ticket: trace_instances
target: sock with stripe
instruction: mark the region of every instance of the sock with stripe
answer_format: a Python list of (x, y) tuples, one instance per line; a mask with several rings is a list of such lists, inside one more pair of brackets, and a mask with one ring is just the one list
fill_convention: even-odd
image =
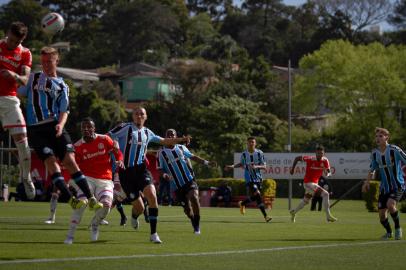
[(156, 232), (158, 217), (158, 208), (151, 208), (153, 207), (149, 208), (149, 218), (151, 234), (157, 233)]
[(88, 184), (86, 178), (81, 171), (79, 171), (71, 175), (71, 177), (82, 191), (88, 199), (92, 197), (94, 195), (92, 195)]

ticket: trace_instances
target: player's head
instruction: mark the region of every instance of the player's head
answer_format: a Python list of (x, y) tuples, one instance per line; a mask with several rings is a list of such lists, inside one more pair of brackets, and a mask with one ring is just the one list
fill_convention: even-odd
[(43, 47), (41, 50), (41, 62), (42, 68), (45, 74), (49, 76), (56, 76), (56, 71), (57, 65), (59, 61), (59, 55), (58, 50), (52, 47)]
[(256, 138), (252, 136), (251, 136), (247, 138), (247, 145), (248, 149), (255, 149), (256, 145)]
[(28, 32), (28, 28), (27, 27), (24, 23), (20, 22), (16, 21), (18, 22), (13, 22), (10, 26), (7, 32), (7, 36), (6, 40), (7, 46), (10, 49), (14, 49), (21, 44), (24, 39), (26, 38)]
[(145, 108), (143, 107), (138, 107), (133, 110), (132, 115), (133, 122), (138, 126), (136, 127), (143, 127), (145, 122), (147, 119), (147, 113)]
[(177, 137), (177, 133), (175, 129), (167, 129), (165, 135), (166, 138), (175, 138)]
[(320, 145), (316, 146), (316, 156), (317, 160), (321, 160), (321, 159), (325, 154), (325, 150), (324, 146)]
[(87, 140), (88, 139), (94, 138), (95, 134), (95, 124), (92, 118), (88, 117), (85, 117), (81, 122), (81, 131), (83, 139)]
[(390, 134), (388, 130), (384, 128), (378, 127), (376, 127), (375, 130), (375, 140), (378, 145), (383, 145), (387, 144), (387, 143), (389, 139)]

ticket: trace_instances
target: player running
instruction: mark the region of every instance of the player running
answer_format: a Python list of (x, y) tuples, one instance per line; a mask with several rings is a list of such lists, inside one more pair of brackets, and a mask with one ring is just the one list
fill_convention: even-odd
[[(176, 193), (177, 200), (180, 201), (184, 209), (185, 214), (191, 221), (195, 234), (200, 234), (200, 210), (198, 186), (195, 180), (195, 175), (193, 170), (188, 161), (188, 159), (198, 162), (207, 166), (217, 166), (216, 162), (205, 160), (191, 153), (186, 146), (178, 144), (174, 144), (163, 148), (159, 151), (158, 156), (159, 163), (158, 168), (162, 171), (164, 180), (171, 180), (171, 184)], [(176, 130), (172, 129), (167, 129), (165, 138), (177, 138)]]
[(29, 200), (35, 199), (35, 188), (30, 175), (31, 159), (31, 154), (27, 138), (26, 124), (20, 106), (20, 101), (17, 97), (17, 85), (26, 85), (30, 73), (32, 62), (32, 58), (30, 50), (20, 45), (26, 37), (29, 29), (21, 22), (13, 22), (7, 32), (5, 39), (0, 40), (0, 120), (5, 130), (8, 130), (14, 141), (18, 151), (18, 155), (21, 173), (26, 195)]
[(327, 173), (327, 177), (331, 176), (330, 166), (329, 161), (325, 155), (325, 150), (323, 146), (317, 146), (316, 149), (316, 156), (297, 156), (294, 161), (290, 172), (293, 176), (296, 165), (300, 160), (306, 162), (306, 171), (304, 179), (304, 185), (305, 193), (304, 197), (297, 207), (290, 211), (291, 217), (291, 221), (294, 222), (296, 221), (296, 215), (303, 207), (309, 203), (315, 192), (321, 192), (322, 201), (323, 207), (326, 213), (326, 217), (328, 222), (334, 222), (338, 220), (331, 214), (330, 210), (329, 193), (324, 189), (317, 184), (324, 171), (328, 172)]
[(264, 155), (261, 150), (256, 148), (256, 139), (253, 137), (247, 137), (247, 148), (242, 154), (239, 163), (231, 165), (226, 165), (224, 170), (229, 170), (235, 168), (244, 168), (244, 175), (247, 192), (247, 198), (243, 201), (239, 201), (240, 208), (240, 212), (243, 216), (246, 211), (245, 209), (246, 205), (252, 201), (255, 201), (263, 216), (266, 222), (270, 222), (272, 219), (272, 217), (268, 216), (265, 209), (261, 194), (262, 184), (262, 177), (261, 170), (266, 170), (266, 163)]
[[(75, 157), (78, 164), (82, 169), (87, 179), (90, 189), (95, 195), (99, 202), (103, 203), (103, 208), (97, 210), (91, 222), (90, 228), (91, 230), (91, 241), (98, 241), (100, 222), (106, 217), (110, 210), (113, 199), (113, 191), (114, 185), (112, 179), (111, 151), (114, 154), (117, 166), (123, 169), (123, 158), (121, 153), (113, 141), (108, 135), (95, 134), (95, 122), (90, 118), (85, 118), (81, 123), (82, 138), (74, 144), (76, 155)], [(79, 209), (75, 209), (71, 217), (70, 225), (65, 244), (73, 244), (74, 234), (81, 220), (86, 204)], [(78, 199), (85, 199), (83, 192), (78, 189)]]
[(383, 128), (375, 128), (375, 139), (377, 146), (372, 152), (371, 157), (370, 171), (362, 188), (363, 192), (365, 192), (369, 189), (370, 181), (372, 178), (375, 171), (379, 169), (380, 177), (380, 188), (378, 202), (379, 216), (381, 224), (386, 230), (386, 232), (382, 239), (386, 240), (393, 237), (391, 227), (388, 218), (388, 212), (389, 212), (394, 222), (395, 228), (395, 240), (402, 240), (402, 229), (400, 226), (400, 221), (399, 212), (396, 207), (403, 195), (406, 188), (402, 170), (402, 163), (406, 165), (406, 154), (400, 147), (388, 143), (390, 134), (388, 130)]

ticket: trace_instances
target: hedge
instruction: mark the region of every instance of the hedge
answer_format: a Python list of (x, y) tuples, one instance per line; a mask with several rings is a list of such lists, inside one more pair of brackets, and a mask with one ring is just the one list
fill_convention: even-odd
[[(246, 195), (246, 190), (245, 181), (241, 179), (227, 178), (212, 178), (210, 179), (198, 179), (197, 182), (200, 189), (208, 189), (212, 187), (218, 187), (224, 183), (230, 186), (232, 190), (232, 196), (237, 196)], [(269, 196), (275, 198), (276, 196), (276, 181), (272, 179), (265, 179), (262, 183), (262, 194), (265, 196)]]
[[(378, 206), (379, 190), (380, 182), (378, 181), (370, 181), (370, 187), (368, 191), (363, 193), (363, 199), (365, 200), (366, 204), (366, 208), (367, 208), (369, 212), (377, 212), (378, 210)], [(403, 200), (403, 201), (399, 203), (398, 207), (401, 213), (406, 213), (406, 200)]]

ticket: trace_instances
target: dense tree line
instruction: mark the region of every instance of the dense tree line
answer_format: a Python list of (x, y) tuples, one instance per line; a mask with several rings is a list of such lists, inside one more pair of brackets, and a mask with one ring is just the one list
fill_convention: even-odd
[[(5, 30), (11, 21), (20, 20), (29, 25), (30, 33), (25, 43), (35, 54), (41, 46), (58, 41), (70, 41), (72, 49), (63, 56), (61, 65), (70, 67), (86, 69), (129, 64), (138, 61), (164, 67), (168, 78), (178, 89), (170, 102), (159, 98), (146, 105), (149, 112), (148, 126), (161, 135), (169, 127), (177, 129), (183, 134), (190, 133), (194, 138), (192, 146), (204, 155), (210, 155), (223, 164), (231, 160), (234, 152), (243, 149), (247, 135), (256, 135), (264, 151), (283, 151), (287, 141), (288, 99), (286, 73), (275, 72), (273, 66), (286, 66), (289, 59), (297, 71), (295, 76), (293, 112), (294, 116), (331, 112), (335, 124), (321, 131), (313, 128), (305, 121), (295, 120), (292, 129), (293, 151), (309, 151), (318, 143), (325, 143), (329, 151), (367, 151), (372, 145), (373, 126), (384, 126), (394, 130), (394, 141), (400, 143), (406, 140), (404, 112), (406, 107), (404, 95), (405, 87), (403, 58), (405, 51), (406, 1), (397, 1), (395, 7), (385, 0), (335, 1), (313, 0), (299, 7), (287, 6), (280, 0), (244, 0), (239, 7), (231, 0), (87, 0), (83, 1), (45, 0), (13, 0), (0, 7), (0, 28)], [(93, 116), (103, 131), (125, 116), (117, 87), (100, 83), (85, 85), (81, 91), (73, 91), (73, 112), (69, 126), (73, 129), (80, 117), (87, 115)], [(48, 36), (41, 31), (40, 20), (50, 10), (61, 13), (66, 21), (66, 29), (58, 35)], [(396, 31), (381, 34), (368, 31), (368, 27), (387, 19), (394, 25)]]

